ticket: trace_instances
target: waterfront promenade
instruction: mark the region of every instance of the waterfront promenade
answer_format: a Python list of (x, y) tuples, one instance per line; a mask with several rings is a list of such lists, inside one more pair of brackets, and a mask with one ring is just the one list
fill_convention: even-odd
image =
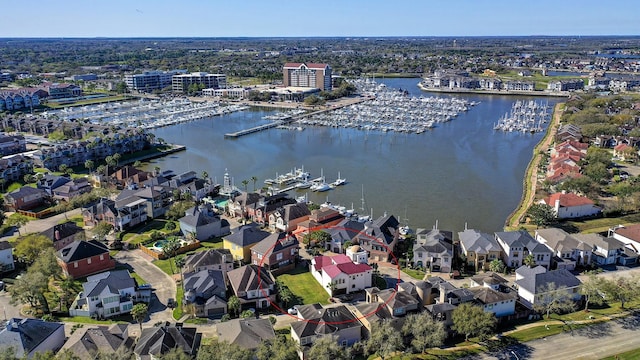
[(532, 96), (555, 97), (559, 97), (566, 98), (570, 96), (571, 92), (559, 92), (537, 91), (515, 90), (481, 90), (477, 89), (449, 88), (434, 88), (426, 87), (420, 82), (417, 86), (423, 91), (444, 93), (461, 94), (483, 94), (487, 95), (522, 96)]
[(540, 152), (546, 152), (553, 142), (561, 120), (564, 109), (565, 103), (557, 103), (554, 109), (553, 119), (548, 128), (547, 134), (533, 150), (533, 157), (527, 168), (523, 182), (524, 182), (522, 199), (518, 206), (507, 220), (505, 230), (518, 229), (523, 218), (526, 212), (535, 200), (536, 190), (537, 190), (539, 166), (542, 159)]

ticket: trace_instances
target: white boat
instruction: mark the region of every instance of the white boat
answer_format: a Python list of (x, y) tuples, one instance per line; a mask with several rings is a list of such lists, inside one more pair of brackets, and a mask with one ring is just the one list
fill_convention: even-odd
[(303, 181), (299, 183), (296, 186), (297, 189), (306, 189), (311, 188), (312, 185), (313, 184), (307, 181)]
[(324, 182), (323, 182), (316, 185), (314, 189), (313, 187), (312, 190), (319, 192), (322, 192), (327, 191), (332, 189), (330, 185)]
[(340, 171), (338, 174), (338, 178), (331, 184), (335, 186), (340, 186), (345, 184), (346, 183), (346, 179), (340, 177)]

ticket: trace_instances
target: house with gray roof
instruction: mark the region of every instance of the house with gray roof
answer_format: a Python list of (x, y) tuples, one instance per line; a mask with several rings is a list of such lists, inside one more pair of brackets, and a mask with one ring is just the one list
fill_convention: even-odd
[(241, 192), (240, 195), (235, 196), (232, 201), (229, 201), (227, 209), (229, 215), (232, 216), (243, 219), (247, 219), (251, 217), (250, 216), (248, 210), (250, 208), (259, 201), (262, 196), (258, 193), (252, 192)]
[(410, 293), (400, 288), (398, 290), (394, 289), (389, 289), (381, 290), (376, 287), (365, 289), (366, 297), (366, 301), (369, 303), (382, 303), (384, 307), (386, 307), (390, 314), (395, 317), (401, 317), (406, 315), (409, 313), (418, 311), (421, 307), (418, 298)]
[(495, 239), (502, 249), (502, 259), (507, 267), (515, 269), (523, 265), (523, 260), (529, 255), (533, 255), (536, 265), (541, 265), (549, 270), (553, 256), (553, 251), (543, 244), (537, 241), (526, 231), (522, 231), (498, 232), (495, 233)]
[(582, 282), (574, 275), (566, 269), (560, 269), (548, 271), (540, 266), (532, 269), (524, 266), (517, 270), (515, 283), (518, 288), (518, 294), (521, 298), (524, 305), (531, 308), (538, 302), (544, 301), (545, 295), (552, 289), (559, 289), (566, 292), (567, 296), (575, 301), (579, 301), (582, 297), (579, 290)]
[(299, 242), (295, 236), (285, 233), (273, 233), (268, 236), (251, 248), (251, 264), (263, 266), (276, 275), (289, 270), (295, 267), (298, 255), (299, 247)]
[(490, 262), (496, 259), (500, 259), (502, 254), (502, 249), (498, 243), (492, 235), (471, 229), (466, 229), (463, 231), (458, 233), (460, 243), (463, 253), (466, 257), (467, 264), (473, 266), (475, 271), (484, 270), (489, 270), (489, 266)]
[(6, 321), (6, 326), (0, 332), (0, 348), (8, 348), (10, 347), (14, 349), (16, 358), (32, 358), (37, 353), (42, 353), (48, 351), (56, 352), (64, 345), (65, 339), (64, 323), (42, 321), (44, 320), (27, 318), (23, 319), (19, 318), (12, 318)]
[(219, 270), (202, 270), (184, 274), (184, 305), (193, 305), (196, 317), (221, 317), (227, 312), (226, 293), (226, 286), (224, 273)]
[(115, 261), (111, 257), (108, 248), (102, 243), (96, 240), (84, 241), (76, 240), (56, 252), (57, 261), (65, 275), (75, 278), (79, 278), (109, 270), (115, 268)]
[(419, 228), (416, 231), (416, 242), (413, 249), (414, 256), (412, 260), (415, 267), (423, 267), (433, 271), (438, 271), (448, 273), (452, 271), (453, 250), (452, 239), (453, 237), (452, 232), (440, 230), (435, 227), (430, 230)]
[(250, 264), (228, 272), (227, 275), (229, 282), (234, 294), (238, 297), (242, 305), (247, 308), (252, 307), (257, 309), (268, 308), (272, 302), (275, 302), (276, 298), (275, 277), (266, 269), (256, 265)]
[(218, 341), (227, 341), (230, 344), (234, 344), (246, 349), (256, 349), (264, 342), (275, 338), (275, 333), (270, 321), (264, 318), (257, 319), (235, 319), (217, 324)]
[(310, 211), (306, 203), (302, 202), (301, 203), (289, 204), (283, 206), (270, 214), (268, 219), (270, 227), (272, 231), (291, 232), (297, 228), (298, 224), (308, 219), (310, 215)]
[(344, 219), (332, 227), (323, 230), (331, 235), (331, 242), (326, 243), (325, 246), (328, 250), (339, 254), (344, 252), (344, 244), (348, 242), (353, 243), (354, 238), (364, 230), (364, 223), (349, 219)]
[(195, 357), (200, 346), (202, 336), (195, 327), (184, 327), (181, 322), (174, 325), (166, 323), (161, 325), (143, 329), (139, 338), (133, 351), (137, 360), (151, 360), (160, 358), (171, 350), (176, 348), (182, 350), (185, 354)]
[(151, 289), (147, 287), (140, 288), (134, 279), (132, 278), (127, 270), (118, 270), (105, 272), (87, 277), (87, 281), (83, 285), (83, 291), (79, 293), (69, 309), (70, 316), (84, 316), (96, 318), (107, 318), (118, 315), (129, 313), (133, 306), (134, 302), (144, 302), (149, 303), (151, 298)]
[(508, 286), (508, 281), (495, 273), (482, 274), (472, 277), (471, 282), (472, 287), (468, 289), (473, 295), (475, 302), (482, 307), (485, 312), (490, 312), (494, 313), (496, 317), (512, 316), (515, 312), (515, 308), (518, 297), (517, 292)]
[(189, 209), (185, 212), (185, 216), (179, 219), (180, 227), (183, 234), (193, 234), (197, 240), (203, 241), (215, 237), (220, 237), (230, 233), (230, 226), (228, 221), (219, 217), (219, 216), (214, 213), (210, 206), (205, 205), (201, 205)]
[(619, 258), (625, 254), (625, 244), (621, 241), (612, 237), (605, 237), (596, 233), (590, 234), (574, 234), (573, 236), (578, 240), (592, 247), (592, 259), (594, 263), (601, 266), (608, 265), (614, 265), (619, 263)]
[(135, 343), (134, 338), (128, 335), (128, 324), (114, 324), (108, 327), (106, 326), (100, 326), (78, 329), (70, 336), (60, 351), (69, 351), (80, 359), (95, 359), (100, 354), (112, 354), (116, 352), (128, 352), (132, 350)]
[(223, 248), (230, 250), (235, 260), (239, 260), (245, 263), (251, 263), (251, 248), (256, 244), (266, 238), (271, 233), (261, 230), (257, 224), (253, 223), (252, 224), (244, 225), (235, 229), (231, 234), (224, 237), (223, 240)]
[(183, 267), (183, 273), (206, 270), (221, 270), (225, 276), (228, 271), (233, 270), (234, 260), (230, 250), (226, 249), (208, 249), (210, 250), (196, 252), (185, 257), (185, 263)]
[(43, 231), (41, 234), (52, 240), (55, 249), (58, 250), (68, 245), (72, 242), (76, 240), (85, 240), (85, 230), (72, 221), (68, 221), (61, 224), (57, 224)]
[(390, 260), (390, 256), (394, 250), (399, 238), (399, 234), (400, 224), (395, 216), (386, 214), (376, 219), (365, 223), (363, 231), (356, 237), (357, 241), (361, 247), (369, 252), (369, 260), (376, 262), (386, 262)]
[(299, 352), (301, 359), (307, 359), (306, 353), (314, 342), (318, 339), (328, 336), (335, 336), (338, 344), (344, 347), (349, 347), (362, 339), (362, 323), (343, 305), (329, 308), (325, 308), (319, 304), (298, 306), (298, 316), (303, 320), (291, 323), (291, 338), (301, 345)]
[(46, 191), (28, 186), (24, 186), (5, 195), (6, 205), (13, 210), (31, 210), (45, 204), (50, 197)]
[(554, 257), (552, 260), (552, 267), (560, 269), (566, 269), (570, 271), (574, 270), (576, 266), (587, 266), (591, 264), (592, 258), (593, 247), (561, 229), (557, 228), (549, 228), (545, 229), (537, 229), (535, 232), (535, 239), (546, 246), (553, 251)]

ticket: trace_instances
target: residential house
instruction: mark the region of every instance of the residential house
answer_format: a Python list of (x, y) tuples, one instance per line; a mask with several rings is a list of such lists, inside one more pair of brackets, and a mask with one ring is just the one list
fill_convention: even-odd
[(134, 302), (144, 302), (149, 303), (151, 299), (151, 288), (146, 286), (139, 287), (135, 280), (127, 270), (117, 270), (113, 271), (107, 271), (87, 277), (86, 282), (82, 284), (84, 290), (79, 293), (69, 310), (70, 316), (83, 316), (101, 319), (107, 318), (118, 315), (130, 313), (133, 306)]
[(10, 183), (13, 181), (21, 181), (24, 179), (24, 175), (33, 173), (33, 163), (31, 159), (21, 155), (15, 155), (11, 156), (7, 156), (1, 159), (0, 160), (0, 179), (4, 179), (5, 183)]
[(276, 335), (270, 321), (265, 318), (260, 318), (256, 319), (235, 319), (217, 324), (216, 326), (218, 334), (218, 341), (225, 341), (231, 344), (237, 345), (245, 349), (256, 349), (264, 342), (274, 339)]
[(563, 230), (558, 228), (548, 228), (546, 229), (537, 229), (535, 233), (535, 237), (538, 242), (542, 243), (552, 250), (554, 254), (552, 261), (552, 267), (560, 269), (574, 270), (576, 266), (587, 266), (591, 264), (593, 247), (585, 243), (574, 236), (567, 233)]
[(111, 224), (116, 231), (121, 231), (145, 222), (148, 218), (146, 210), (146, 200), (135, 196), (125, 198), (115, 201), (109, 199), (103, 198), (92, 204), (82, 210), (83, 219), (85, 226), (94, 226), (101, 222), (105, 222)]
[(226, 277), (226, 272), (233, 270), (233, 257), (229, 249), (210, 249), (209, 250), (197, 252), (186, 256), (183, 268), (183, 273), (206, 270), (221, 270)]
[(343, 305), (329, 308), (325, 308), (319, 304), (298, 306), (298, 316), (303, 320), (291, 323), (291, 338), (298, 343), (301, 347), (299, 351), (300, 358), (304, 360), (308, 358), (306, 354), (311, 345), (318, 339), (328, 336), (334, 336), (338, 344), (343, 347), (349, 347), (362, 339), (362, 323)]
[(19, 189), (12, 191), (5, 195), (6, 204), (11, 209), (15, 211), (22, 210), (31, 210), (42, 206), (46, 204), (49, 198), (49, 197), (46, 191), (28, 186), (24, 186)]
[(525, 306), (531, 308), (538, 303), (546, 301), (546, 295), (552, 290), (559, 289), (566, 292), (568, 297), (575, 301), (579, 301), (582, 297), (579, 290), (581, 284), (580, 280), (566, 269), (562, 269), (547, 271), (541, 267), (537, 267), (532, 269), (526, 266), (524, 266), (516, 270), (517, 278), (515, 282), (518, 288), (518, 294), (522, 299)]
[(338, 294), (348, 294), (352, 292), (356, 292), (371, 287), (372, 281), (372, 267), (365, 263), (354, 263), (350, 258), (341, 254), (333, 256), (317, 256), (312, 259), (310, 269), (314, 277), (329, 294), (331, 296)]
[(120, 188), (124, 188), (129, 187), (133, 185), (139, 185), (146, 181), (151, 177), (150, 173), (136, 168), (132, 166), (126, 165), (119, 169), (114, 172), (111, 176), (115, 184)]
[(633, 160), (638, 157), (637, 151), (634, 147), (629, 145), (625, 143), (617, 144), (613, 149), (613, 158), (623, 161), (629, 160)]
[(105, 198), (101, 198), (96, 202), (82, 209), (82, 213), (84, 226), (94, 226), (101, 222), (105, 222), (110, 224), (115, 227), (119, 217), (119, 214), (115, 207), (115, 201)]
[(184, 274), (184, 300), (183, 305), (193, 305), (194, 309), (194, 314), (198, 317), (222, 317), (227, 312), (225, 274), (220, 270), (201, 270), (199, 271), (189, 272)]
[(508, 268), (518, 268), (523, 265), (523, 261), (528, 255), (532, 255), (536, 265), (541, 265), (549, 270), (554, 253), (548, 247), (537, 241), (527, 232), (522, 231), (500, 232), (495, 232), (495, 239), (502, 249), (502, 259)]
[(458, 307), (449, 303), (437, 303), (433, 304), (425, 305), (425, 310), (430, 313), (433, 319), (442, 322), (444, 326), (448, 333), (452, 333), (451, 328), (453, 324), (453, 311)]
[(243, 307), (261, 309), (268, 308), (272, 302), (276, 301), (275, 286), (275, 279), (271, 273), (264, 268), (256, 265), (250, 264), (228, 272), (227, 275), (234, 294), (238, 297)]
[(350, 309), (363, 325), (363, 338), (369, 338), (374, 324), (379, 324), (382, 322), (390, 323), (396, 331), (401, 332), (404, 324), (406, 314), (411, 312), (418, 311), (423, 308), (423, 306), (416, 290), (416, 285), (409, 282), (399, 284), (397, 289), (388, 289), (380, 291), (377, 287), (365, 289), (365, 298), (366, 302), (360, 302), (352, 306)]
[(281, 193), (274, 195), (265, 197), (261, 197), (259, 201), (247, 209), (248, 213), (252, 220), (260, 224), (264, 224), (268, 221), (270, 214), (286, 205), (292, 204), (296, 204), (298, 202), (296, 200), (291, 198), (285, 193)]
[(590, 234), (576, 234), (572, 235), (578, 240), (588, 245), (592, 248), (592, 259), (598, 266), (613, 265), (619, 263), (619, 257), (624, 257), (625, 251), (625, 244), (619, 240), (611, 237), (605, 237), (597, 233)]
[(276, 231), (290, 233), (298, 227), (298, 224), (308, 219), (310, 215), (310, 211), (306, 203), (298, 203), (294, 204), (287, 204), (273, 212), (269, 216), (269, 226), (272, 231)]
[(582, 139), (582, 135), (580, 127), (576, 125), (572, 124), (566, 124), (559, 127), (556, 133), (555, 137), (556, 143), (561, 143), (567, 141), (573, 141), (578, 142)]
[(200, 201), (208, 195), (214, 192), (217, 186), (211, 182), (209, 178), (206, 180), (195, 178), (190, 181), (181, 183), (178, 187), (178, 190), (182, 193), (186, 193), (190, 194), (192, 198), (196, 201)]
[(66, 201), (72, 200), (71, 199), (82, 194), (90, 192), (92, 188), (88, 181), (88, 179), (83, 177), (83, 178), (70, 179), (65, 183), (52, 189), (53, 194), (53, 198)]
[(376, 287), (365, 289), (366, 295), (366, 303), (382, 303), (393, 316), (398, 317), (404, 316), (412, 312), (416, 312), (420, 310), (422, 306), (417, 296), (407, 291), (405, 291), (400, 287), (397, 289), (389, 289), (381, 290)]
[(137, 360), (149, 360), (158, 359), (173, 349), (179, 349), (189, 356), (195, 357), (200, 346), (202, 336), (195, 327), (184, 327), (181, 322), (174, 325), (166, 323), (161, 325), (143, 329), (134, 349), (133, 352)]
[(62, 176), (47, 174), (45, 175), (38, 179), (37, 178), (36, 187), (45, 191), (46, 191), (49, 196), (53, 197), (53, 190), (67, 183), (71, 179), (67, 176)]
[(620, 225), (613, 228), (609, 229), (608, 236), (620, 241), (625, 245), (625, 256), (620, 258), (620, 261), (630, 264), (635, 264), (640, 253), (640, 224), (633, 224), (635, 225), (624, 226)]
[[(330, 207), (322, 207), (318, 209), (311, 210), (308, 219), (297, 224), (297, 229), (293, 230), (294, 235), (302, 233), (307, 233), (315, 230), (331, 228), (335, 226), (340, 227), (340, 223), (344, 221), (345, 217), (337, 210)], [(359, 229), (358, 232), (362, 230), (363, 229)]]
[(253, 223), (254, 224), (244, 225), (236, 229), (229, 235), (223, 237), (223, 249), (229, 249), (234, 259), (247, 263), (251, 263), (251, 248), (256, 244), (266, 238), (271, 233), (261, 230), (257, 224)]
[(6, 321), (6, 326), (0, 332), (0, 348), (13, 348), (15, 352), (15, 359), (31, 358), (37, 353), (41, 354), (47, 351), (56, 352), (62, 347), (65, 341), (64, 323), (44, 321), (39, 319), (23, 318), (12, 318)]
[(358, 245), (352, 245), (351, 247), (347, 248), (345, 254), (353, 263), (360, 264), (368, 264), (368, 255), (367, 251), (363, 249)]
[(22, 135), (8, 135), (0, 132), (0, 155), (3, 156), (10, 155), (27, 151), (25, 137)]
[(496, 259), (500, 259), (502, 254), (502, 249), (496, 240), (494, 236), (471, 229), (466, 229), (462, 232), (459, 232), (459, 239), (462, 251), (466, 257), (467, 265), (472, 265), (475, 271), (484, 270), (489, 270), (489, 266), (490, 262)]
[(57, 251), (65, 247), (71, 243), (76, 240), (85, 240), (85, 230), (77, 225), (72, 221), (68, 221), (63, 223), (54, 225), (40, 233), (51, 240), (52, 240), (55, 250)]
[(115, 262), (110, 256), (108, 248), (100, 242), (95, 240), (87, 241), (81, 241), (77, 240), (59, 250), (56, 254), (58, 263), (61, 267), (64, 274), (74, 278), (80, 278), (89, 275), (109, 270), (115, 268)]
[(215, 214), (209, 204), (192, 207), (185, 212), (185, 216), (179, 219), (180, 228), (184, 235), (191, 234), (198, 240), (203, 241), (215, 237), (220, 237), (230, 233), (230, 226), (228, 221)]
[(598, 206), (589, 198), (571, 193), (567, 193), (563, 192), (553, 194), (540, 201), (541, 204), (545, 204), (551, 206), (558, 219), (580, 218), (584, 217), (595, 216), (601, 213), (602, 208)]
[(128, 335), (128, 324), (114, 324), (110, 326), (94, 326), (87, 328), (78, 329), (70, 336), (61, 349), (61, 352), (68, 351), (80, 359), (95, 359), (100, 354), (112, 354), (118, 352), (127, 352), (132, 351), (135, 343), (134, 338)]
[(146, 211), (147, 217), (156, 218), (163, 216), (172, 204), (171, 192), (169, 186), (153, 185), (152, 186), (148, 186), (141, 189), (133, 188), (135, 189), (123, 189), (116, 199), (116, 201), (132, 197), (134, 197), (146, 200)]
[(369, 252), (369, 257), (372, 261), (379, 262), (386, 262), (391, 260), (390, 257), (394, 250), (399, 238), (399, 231), (400, 225), (397, 219), (392, 215), (385, 215), (376, 219), (365, 223), (364, 228), (356, 237), (356, 240), (362, 248)]
[(469, 290), (474, 294), (474, 300), (482, 307), (485, 312), (490, 312), (494, 313), (496, 317), (503, 317), (515, 314), (515, 308), (518, 298), (518, 293), (509, 287), (507, 280), (494, 273), (487, 275), (479, 275), (472, 278), (472, 286)]
[(416, 231), (416, 242), (413, 249), (413, 257), (412, 262), (415, 267), (426, 268), (430, 271), (438, 271), (448, 273), (452, 272), (453, 248), (452, 242), (453, 236), (452, 232), (440, 230), (436, 226), (430, 230), (419, 228)]
[(285, 272), (294, 268), (297, 262), (297, 258), (299, 249), (299, 243), (295, 236), (284, 233), (274, 233), (269, 235), (251, 248), (251, 260), (252, 264), (262, 266), (272, 272), (276, 275)]
[(236, 196), (232, 200), (228, 202), (228, 208), (227, 210), (230, 216), (232, 216), (243, 219), (249, 219), (250, 217), (248, 209), (258, 202), (263, 195), (253, 192), (242, 192), (240, 195)]
[(13, 248), (8, 241), (0, 241), (0, 273), (3, 273), (13, 271), (15, 268), (13, 253)]
[(357, 236), (362, 233), (365, 227), (364, 223), (349, 219), (344, 219), (333, 226), (321, 230), (328, 233), (331, 237), (331, 241), (325, 244), (326, 249), (339, 254), (345, 252), (345, 244), (353, 244)]

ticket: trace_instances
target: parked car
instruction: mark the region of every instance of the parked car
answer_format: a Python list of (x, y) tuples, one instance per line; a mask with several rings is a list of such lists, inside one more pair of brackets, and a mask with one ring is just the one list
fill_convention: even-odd
[(167, 304), (168, 307), (171, 308), (175, 308), (176, 306), (175, 300), (173, 298), (169, 298)]

